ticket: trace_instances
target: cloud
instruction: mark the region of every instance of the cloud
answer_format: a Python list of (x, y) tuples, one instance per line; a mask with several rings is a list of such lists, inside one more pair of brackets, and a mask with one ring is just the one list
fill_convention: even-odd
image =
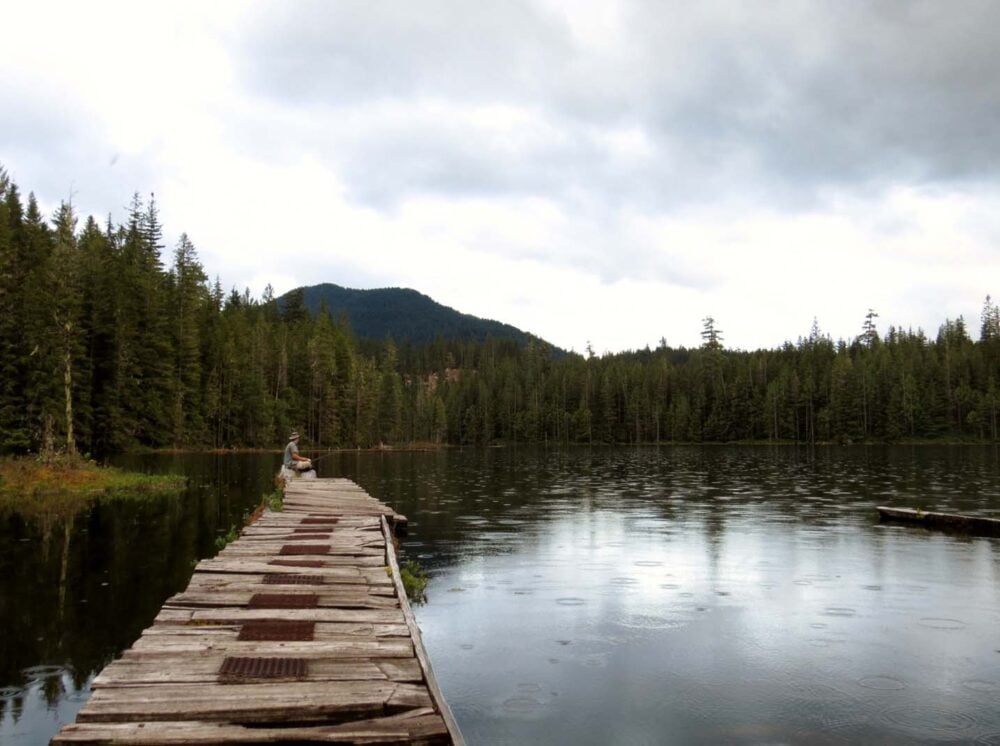
[[(985, 1), (952, 6), (935, 3), (897, 3), (781, 2), (762, 7), (726, 3), (622, 2), (609, 32), (587, 23), (599, 10), (526, 2), (487, 6), (456, 2), (270, 6), (244, 31), (241, 78), (251, 92), (298, 108), (330, 125), (329, 156), (347, 165), (348, 189), (358, 200), (379, 204), (425, 192), (446, 194), (471, 188), (481, 193), (518, 193), (566, 198), (582, 189), (613, 205), (623, 199), (658, 210), (737, 195), (792, 204), (820, 199), (828, 188), (995, 177), (1000, 79), (994, 53), (1000, 6)], [(646, 143), (640, 158), (609, 146), (622, 130)], [(349, 138), (337, 124), (347, 118), (355, 126)]]
[(529, 2), (471, 5), (460, 0), (431, 0), (421, 3), (393, 2), (375, 5), (358, 0), (349, 0), (334, 4), (313, 0), (290, 6), (270, 4), (248, 20), (240, 35), (246, 78), (256, 88), (287, 103), (311, 106), (318, 101), (334, 106), (356, 105), (369, 100), (444, 96), (477, 104), (518, 98), (518, 92), (541, 83), (543, 76), (569, 50), (567, 37), (557, 25), (547, 22)]
[(713, 314), (733, 346), (775, 345), (808, 329), (814, 315), (835, 337), (856, 335), (868, 306), (882, 312), (881, 322), (935, 328), (945, 316), (975, 317), (986, 291), (1000, 233), (996, 120), (1000, 121), (1000, 66), (994, 62), (1000, 7), (993, 3), (783, 1), (769, 3), (521, 0), (483, 5), (459, 1), (296, 3), (59, 4), (40, 0), (5, 13), (7, 52), (0, 61), (0, 156), (19, 184), (53, 203), (74, 189), (79, 210), (121, 220), (131, 191), (156, 192), (170, 247), (182, 229), (190, 234), (210, 275), (259, 293), (269, 280), (279, 292), (321, 280), (364, 286), (409, 285), (463, 311), (508, 321), (579, 350), (590, 340), (599, 351), (654, 343), (697, 344), (702, 316)]

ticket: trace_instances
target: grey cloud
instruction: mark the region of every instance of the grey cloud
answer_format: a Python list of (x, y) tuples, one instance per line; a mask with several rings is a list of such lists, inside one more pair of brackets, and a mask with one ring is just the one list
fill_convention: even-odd
[[(395, 181), (380, 169), (348, 168), (357, 195), (379, 201), (413, 192), (476, 189), (557, 194), (584, 180), (596, 191), (658, 205), (709, 198), (725, 189), (763, 189), (767, 198), (803, 199), (825, 186), (996, 177), (1000, 113), (1000, 70), (994, 50), (1000, 25), (1000, 5), (991, 2), (919, 3), (782, 2), (760, 5), (637, 2), (626, 5), (626, 37), (616, 48), (595, 50), (576, 45), (562, 21), (529, 3), (481, 4), (442, 1), (427, 3), (318, 3), (266, 13), (244, 36), (247, 81), (255, 92), (303, 109), (335, 111), (373, 101), (437, 97), (460, 104), (507, 103), (536, 109), (571, 142), (548, 154), (523, 153), (520, 161), (500, 160), (473, 140), (444, 143), (425, 132), (401, 133), (399, 142), (354, 141), (354, 159), (402, 167)], [(584, 130), (625, 124), (641, 127), (656, 145), (659, 156), (614, 178), (615, 166), (580, 135)]]
[(253, 86), (287, 102), (311, 105), (318, 100), (328, 104), (345, 105), (373, 99), (420, 96), (448, 96), (474, 101), (490, 100), (544, 83), (539, 73), (553, 66), (572, 50), (563, 30), (545, 21), (525, 2), (472, 4), (459, 0), (431, 0), (419, 3), (402, 2), (374, 4), (357, 0), (332, 3), (315, 0), (288, 6), (273, 6), (246, 28), (243, 40), (245, 74)]
[[(685, 48), (697, 58), (694, 67), (697, 82), (678, 97), (661, 97), (652, 117), (666, 138), (676, 131), (697, 150), (707, 150), (717, 141), (756, 160), (763, 177), (806, 187), (876, 181), (953, 179), (996, 174), (995, 159), (988, 157), (998, 144), (995, 123), (1000, 112), (1000, 71), (995, 52), (1000, 6), (988, 3), (877, 3), (868, 5), (830, 2), (782, 4), (769, 16), (739, 19), (746, 25), (736, 34), (728, 24), (709, 23)], [(653, 24), (649, 45), (668, 42), (655, 34), (667, 24)]]
[(0, 132), (0, 162), (25, 194), (31, 191), (54, 207), (60, 200), (71, 199), (82, 218), (92, 214), (99, 222), (105, 219), (110, 208), (116, 220), (122, 220), (133, 192), (147, 193), (158, 181), (156, 164), (144, 154), (133, 156), (124, 155), (101, 135), (102, 129), (85, 111), (67, 102), (51, 91), (37, 91), (28, 96), (24, 90), (0, 81), (0, 99), (9, 102), (4, 109), (4, 126)]
[(362, 136), (331, 154), (339, 159), (351, 191), (365, 202), (387, 206), (402, 194), (424, 191), (454, 197), (483, 197), (501, 195), (534, 194), (563, 201), (570, 200), (574, 192), (608, 188), (619, 176), (598, 146), (582, 137), (570, 137), (554, 142), (542, 142), (509, 149), (489, 138), (474, 139), (475, 134), (443, 123), (438, 127), (425, 122), (411, 125), (389, 137), (373, 139)]
[[(1000, 5), (989, 1), (856, 3), (837, 0), (777, 0), (771, 3), (625, 1), (619, 4), (622, 28), (594, 47), (580, 42), (564, 19), (529, 0), (501, 4), (440, 0), (416, 4), (407, 2), (276, 5), (236, 34), (243, 84), (253, 100), (266, 99), (288, 125), (285, 142), (273, 145), (278, 160), (301, 150), (334, 167), (354, 201), (383, 211), (412, 196), (540, 198), (560, 203), (565, 213), (592, 226), (590, 237), (574, 253), (547, 260), (589, 266), (608, 282), (627, 277), (661, 279), (702, 290), (715, 282), (711, 273), (675, 264), (668, 249), (624, 245), (617, 225), (622, 209), (661, 215), (704, 205), (732, 203), (792, 211), (815, 208), (832, 192), (876, 199), (891, 186), (993, 182), (1000, 167), (1000, 63), (994, 51), (1000, 41)], [(516, 143), (462, 115), (495, 106), (526, 112), (539, 129)], [(644, 137), (649, 150), (638, 155), (618, 152), (608, 141), (624, 130)], [(264, 141), (245, 120), (236, 135), (256, 144)], [(428, 101), (442, 110), (439, 118), (426, 114)]]

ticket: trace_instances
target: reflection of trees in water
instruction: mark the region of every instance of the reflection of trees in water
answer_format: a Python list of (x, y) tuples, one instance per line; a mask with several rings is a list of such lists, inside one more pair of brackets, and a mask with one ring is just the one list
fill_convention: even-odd
[(9, 716), (15, 723), (19, 721), (24, 709), (24, 690), (17, 690), (16, 692), (4, 697), (0, 704), (0, 720)]
[(211, 489), (191, 489), (184, 494), (95, 503), (69, 516), (28, 510), (27, 515), (8, 512), (0, 517), (0, 614), (5, 624), (0, 640), (0, 688), (4, 711), (18, 718), (23, 708), (23, 692), (36, 689), (49, 705), (57, 704), (68, 692), (84, 689), (91, 677), (132, 642), (151, 621), (166, 598), (181, 589), (190, 576), (192, 559), (211, 553), (217, 526), (230, 523), (230, 516), (220, 517), (218, 491)]
[(46, 702), (50, 707), (54, 707), (59, 701), (66, 690), (64, 678), (61, 673), (45, 676), (42, 680), (41, 692)]
[[(155, 616), (165, 600), (188, 584), (194, 559), (215, 554), (215, 536), (235, 523), (270, 490), (281, 454), (171, 455), (154, 454), (122, 458), (117, 465), (139, 471), (184, 473), (191, 485), (181, 494), (106, 501), (81, 506), (78, 500), (54, 496), (48, 501), (5, 502), (0, 508), (0, 743), (6, 739), (6, 726), (87, 691), (94, 676), (133, 642)], [(46, 714), (43, 722), (20, 725), (40, 740), (54, 734), (52, 717)]]
[(55, 709), (65, 697), (74, 695), (89, 688), (93, 676), (82, 676), (72, 668), (64, 668), (60, 666), (46, 666), (27, 669), (24, 673), (25, 681), (20, 687), (10, 687), (0, 690), (0, 722), (9, 717), (12, 722), (17, 724), (24, 714), (28, 698), (36, 696), (40, 697), (49, 709)]

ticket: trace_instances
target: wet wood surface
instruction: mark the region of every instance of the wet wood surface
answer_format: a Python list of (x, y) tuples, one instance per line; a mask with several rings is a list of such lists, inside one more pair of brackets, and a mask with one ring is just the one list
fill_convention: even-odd
[(73, 724), (63, 727), (52, 743), (155, 744), (301, 743), (406, 744), (462, 744), (461, 735), (438, 687), (402, 586), (393, 541), (393, 528), (405, 527), (405, 519), (346, 479), (295, 480), (287, 486), (282, 512), (267, 512), (213, 559), (200, 561), (186, 589), (167, 600), (154, 622), (122, 657), (105, 668), (92, 684), (93, 693)]

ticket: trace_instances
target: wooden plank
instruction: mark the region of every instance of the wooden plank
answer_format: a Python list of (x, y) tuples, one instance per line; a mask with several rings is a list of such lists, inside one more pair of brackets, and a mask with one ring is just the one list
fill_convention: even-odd
[[(356, 636), (376, 638), (389, 637), (410, 637), (410, 630), (401, 617), (397, 624), (347, 623), (313, 623), (313, 640), (338, 639), (344, 636)], [(186, 625), (164, 624), (157, 623), (142, 632), (141, 637), (154, 636), (194, 636), (214, 634), (227, 638), (231, 636), (234, 640), (244, 625), (239, 623)]]
[(346, 506), (368, 508), (388, 512), (392, 511), (392, 508), (372, 498), (361, 495), (356, 495), (314, 492), (312, 493), (300, 493), (286, 494), (283, 505), (290, 505), (307, 506), (318, 514), (327, 514), (336, 512)]
[[(274, 557), (248, 557), (232, 556), (202, 560), (197, 566), (195, 572), (289, 572), (280, 565), (272, 564), (273, 560), (278, 559), (283, 561), (290, 558)], [(319, 573), (332, 569), (363, 570), (373, 568), (385, 568), (384, 556), (379, 555), (353, 556), (320, 555), (309, 558), (320, 562), (322, 566), (313, 569)], [(298, 570), (294, 572), (308, 572), (308, 570)]]
[(302, 539), (302, 535), (295, 535), (290, 538), (266, 537), (259, 537), (253, 540), (239, 541), (227, 546), (226, 549), (235, 548), (243, 548), (259, 552), (266, 552), (273, 547), (277, 549), (292, 542), (299, 542), (310, 544), (326, 544), (338, 546), (352, 547), (381, 546), (381, 536), (372, 532), (368, 532), (343, 536), (334, 532), (321, 539)]
[[(314, 556), (318, 557), (331, 556), (344, 556), (348, 557), (365, 556), (378, 558), (382, 557), (383, 553), (378, 546), (358, 544), (334, 544), (326, 542), (316, 542), (317, 546), (322, 543), (325, 547), (301, 556)], [(287, 542), (279, 544), (273, 544), (260, 547), (237, 543), (231, 544), (219, 553), (218, 557), (226, 559), (245, 558), (258, 558), (262, 557), (275, 558), (281, 556), (281, 550), (283, 546), (289, 546)]]
[[(315, 523), (304, 523), (299, 519), (293, 523), (279, 523), (268, 520), (259, 522), (247, 527), (241, 534), (241, 538), (246, 536), (253, 537), (258, 536), (263, 537), (278, 534), (329, 533), (335, 533), (342, 536), (369, 536), (380, 533), (380, 526), (371, 520), (364, 525), (351, 526), (346, 518), (339, 519), (328, 519), (336, 522), (319, 524)], [(324, 519), (306, 519), (310, 520), (326, 520)]]
[(323, 608), (270, 610), (266, 609), (234, 608), (207, 608), (205, 609), (191, 609), (190, 622), (196, 624), (237, 624), (247, 620), (286, 619), (296, 621), (309, 621), (335, 623), (359, 623), (388, 624), (405, 623), (401, 609), (386, 610), (382, 609), (347, 609)]
[(249, 582), (265, 583), (265, 576), (291, 574), (311, 576), (329, 585), (392, 585), (391, 579), (383, 565), (374, 568), (350, 567), (303, 567), (272, 565), (267, 562), (250, 560), (234, 560), (227, 564), (221, 563), (210, 568), (196, 570), (192, 577), (192, 582), (244, 583)]
[[(342, 582), (336, 583), (325, 582), (322, 576), (305, 576), (293, 583), (265, 582), (253, 580), (240, 580), (248, 576), (232, 575), (222, 577), (232, 578), (228, 582), (220, 581), (214, 575), (206, 579), (193, 579), (187, 591), (208, 592), (238, 592), (257, 593), (261, 592), (292, 593), (307, 591), (323, 594), (345, 594), (350, 595), (371, 594), (379, 596), (395, 596), (395, 590), (391, 582), (368, 584), (360, 577), (353, 583)], [(282, 575), (273, 573), (272, 578), (282, 579)]]
[[(389, 597), (368, 593), (366, 589), (355, 593), (337, 590), (325, 590), (336, 586), (307, 586), (311, 594), (303, 594), (304, 586), (286, 587), (287, 593), (282, 593), (279, 586), (260, 586), (267, 593), (291, 598), (306, 597), (314, 594), (316, 601), (315, 606), (349, 609), (363, 609), (367, 608), (384, 609), (397, 608), (399, 604), (395, 596)], [(223, 589), (203, 591), (197, 589), (176, 594), (166, 602), (173, 607), (207, 608), (248, 606), (252, 598), (260, 592), (249, 590), (244, 591)]]
[(276, 543), (284, 544), (296, 541), (316, 543), (322, 541), (335, 542), (345, 544), (364, 544), (373, 540), (378, 541), (381, 537), (375, 532), (366, 530), (347, 534), (336, 531), (295, 531), (282, 530), (278, 531), (256, 532), (240, 537), (249, 545)]
[[(387, 571), (378, 571), (368, 576), (357, 573), (330, 577), (322, 573), (310, 572), (299, 572), (297, 567), (284, 567), (283, 572), (261, 573), (194, 573), (186, 590), (217, 590), (221, 591), (250, 590), (257, 592), (269, 592), (273, 590), (293, 592), (296, 588), (302, 592), (339, 593), (376, 593), (395, 592)], [(281, 565), (274, 568), (281, 569)]]
[(321, 527), (325, 528), (330, 525), (343, 529), (354, 531), (380, 530), (378, 522), (379, 517), (340, 515), (342, 516), (319, 516), (313, 517), (297, 515), (290, 515), (283, 513), (267, 513), (262, 520), (248, 527), (257, 530), (269, 529), (274, 531)]
[(139, 744), (143, 746), (206, 746), (224, 743), (255, 744), (284, 743), (318, 743), (383, 745), (419, 743), (431, 746), (450, 743), (446, 726), (442, 718), (430, 708), (422, 708), (395, 716), (362, 720), (344, 724), (306, 727), (248, 727), (226, 723), (194, 722), (82, 723), (66, 726), (54, 740), (54, 744)]
[(372, 546), (367, 542), (319, 540), (305, 542), (294, 542), (284, 541), (255, 543), (251, 542), (237, 542), (229, 545), (216, 556), (223, 558), (250, 557), (272, 557), (281, 555), (284, 547), (295, 545), (296, 551), (307, 552), (307, 548), (317, 550), (309, 553), (321, 555), (367, 555), (378, 556), (378, 545)]
[(365, 639), (354, 637), (346, 637), (340, 640), (326, 639), (318, 643), (314, 641), (246, 641), (218, 639), (208, 636), (201, 638), (171, 638), (165, 637), (142, 637), (122, 656), (136, 658), (144, 657), (177, 658), (222, 652), (231, 655), (267, 657), (321, 657), (346, 659), (367, 658), (394, 658), (413, 655), (413, 646), (410, 638), (387, 638)]
[[(217, 681), (225, 654), (212, 652), (198, 657), (185, 656), (176, 660), (162, 656), (152, 657), (136, 656), (120, 659), (107, 667), (92, 681), (91, 688), (194, 683), (212, 683)], [(340, 660), (332, 660), (327, 656), (309, 659), (307, 681), (350, 681), (375, 680), (419, 683), (424, 677), (418, 661), (411, 657), (382, 659), (376, 658), (356, 658)]]
[(216, 683), (107, 688), (97, 689), (77, 718), (78, 722), (119, 722), (131, 720), (194, 720), (245, 723), (275, 723), (340, 722), (352, 718), (432, 706), (427, 689), (413, 684), (376, 681), (350, 681), (346, 682), (284, 682), (273, 684), (258, 683), (230, 685)]

